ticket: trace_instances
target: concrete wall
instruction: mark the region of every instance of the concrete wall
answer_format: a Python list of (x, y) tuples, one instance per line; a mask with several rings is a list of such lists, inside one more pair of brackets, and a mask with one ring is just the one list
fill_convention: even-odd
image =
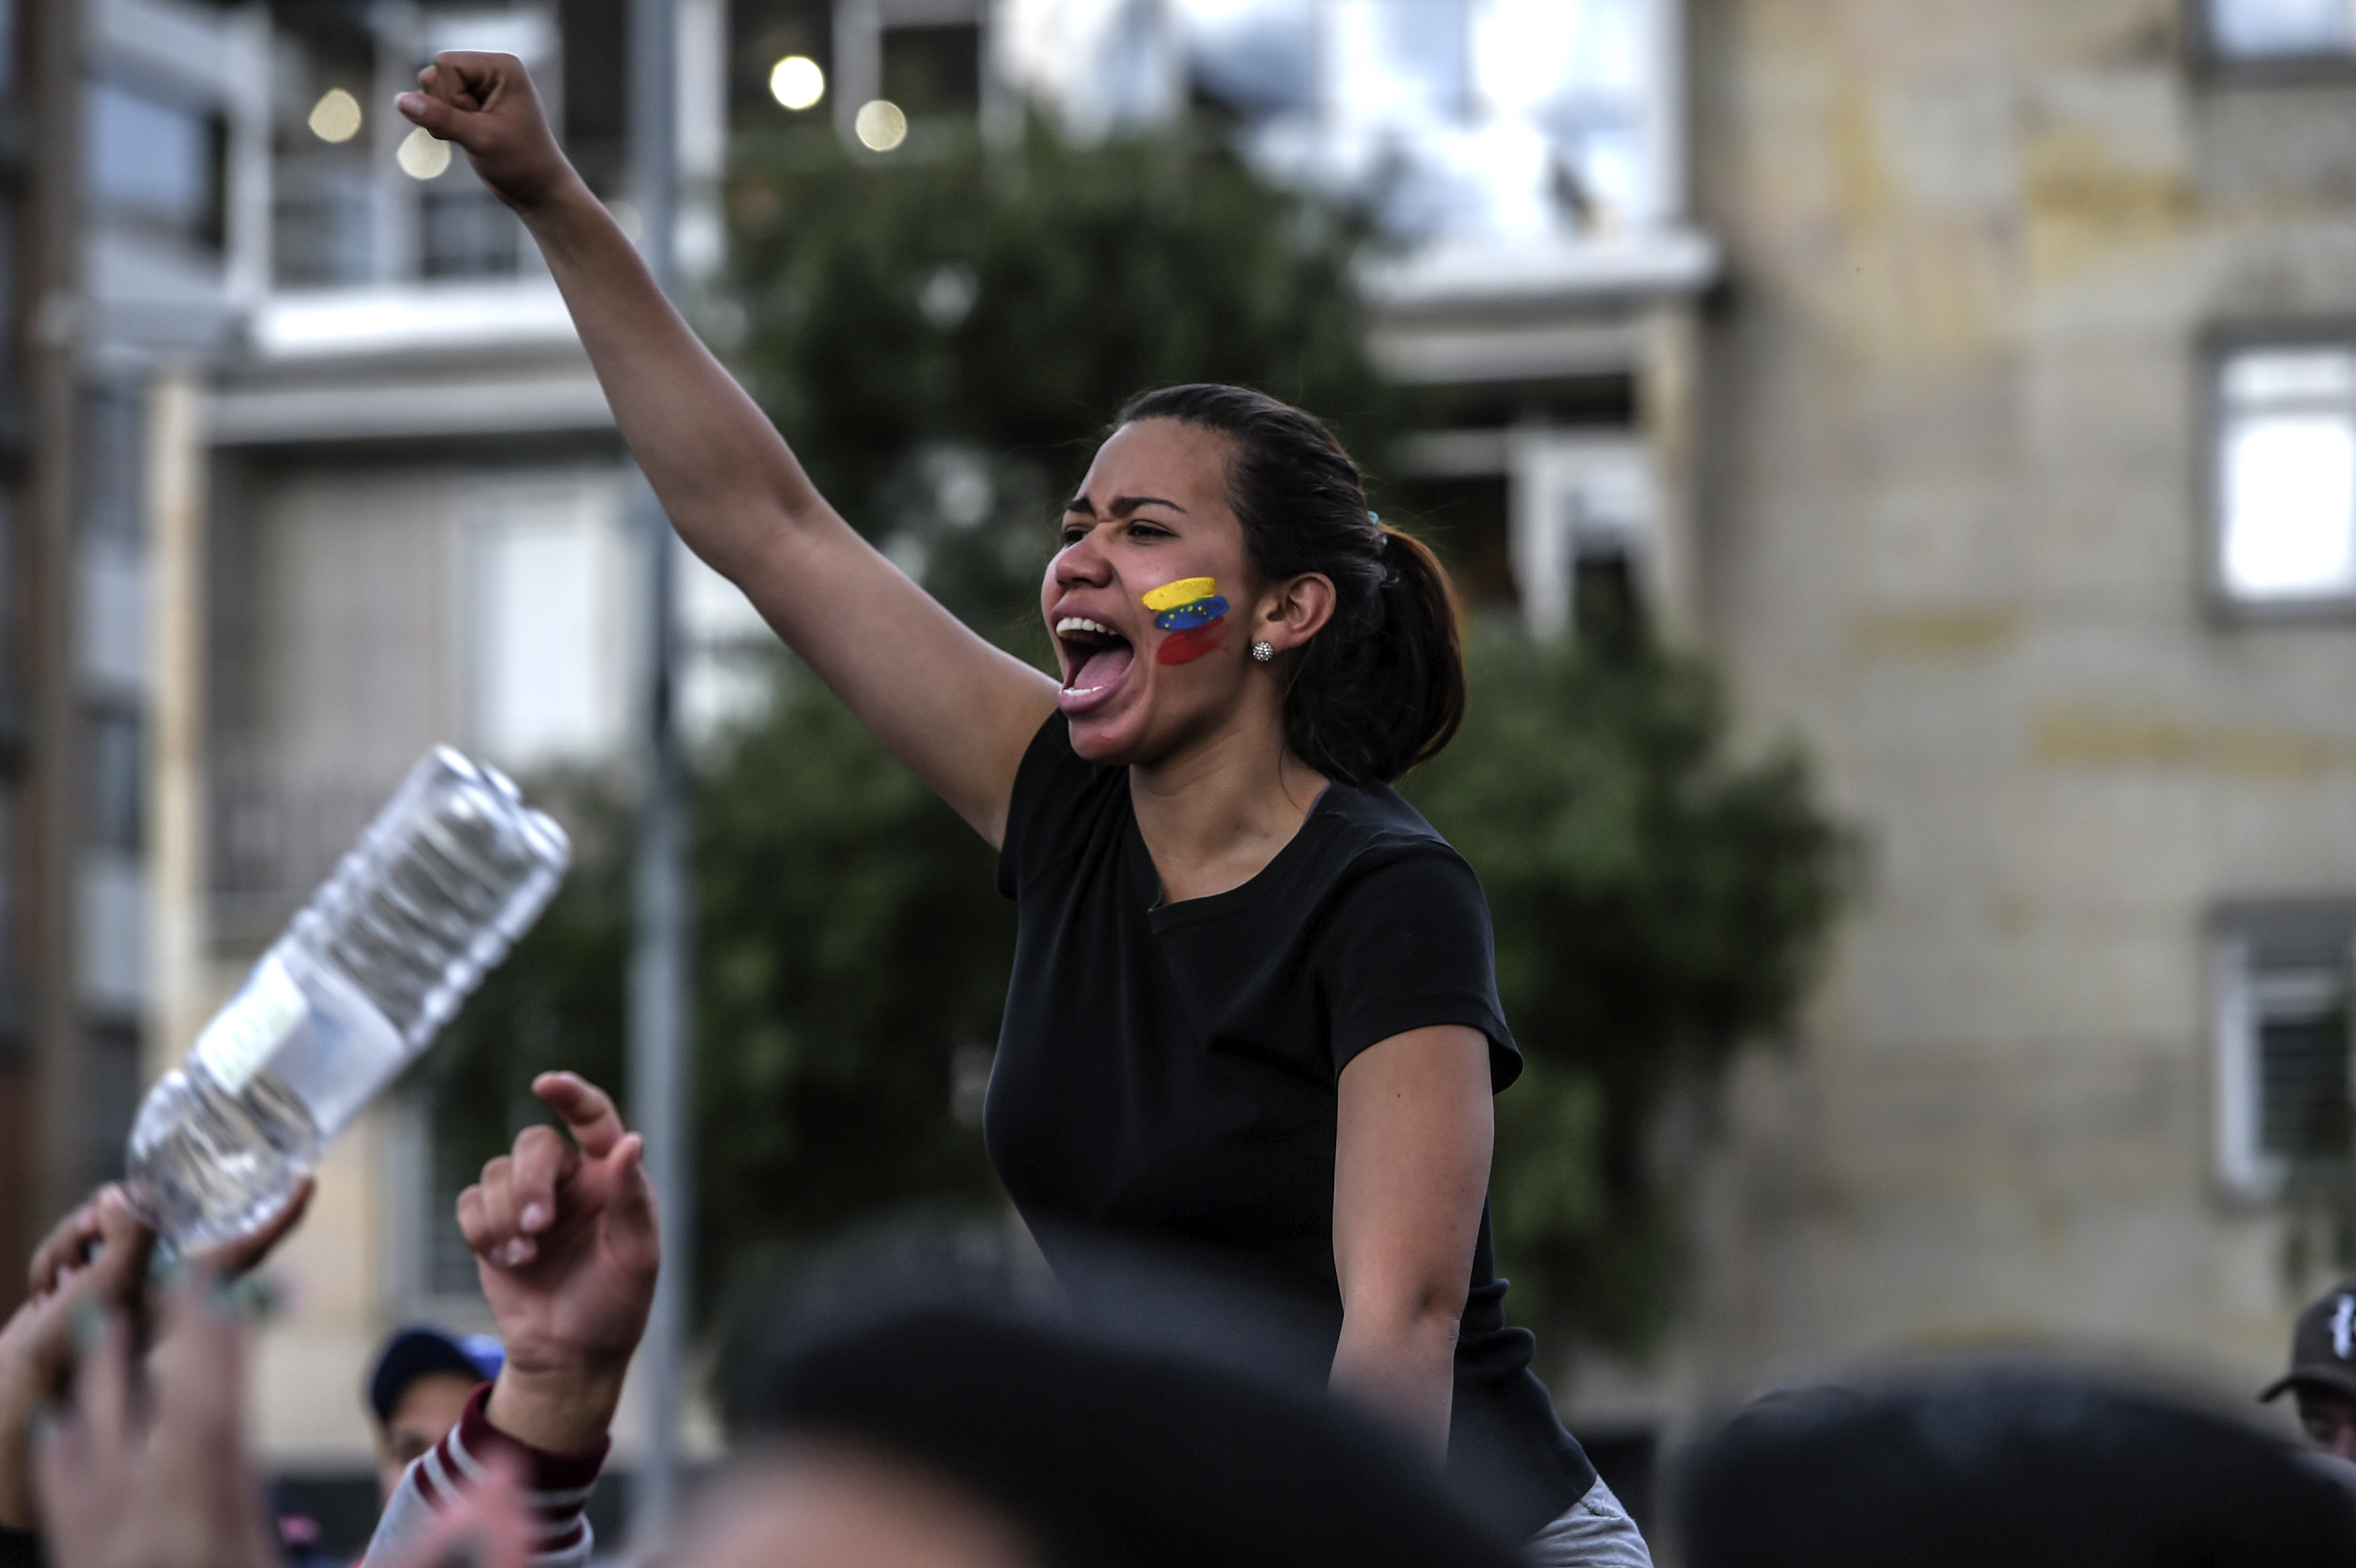
[(2028, 1338), (2149, 1351), (2229, 1391), (2253, 1390), (2280, 1364), (2297, 1294), (2280, 1275), (2277, 1220), (2222, 1197), (2212, 1179), (2205, 917), (2222, 900), (2356, 890), (2356, 621), (2240, 624), (2215, 612), (2204, 590), (2201, 390), (2205, 334), (2234, 324), (2356, 320), (2356, 93), (2348, 83), (2220, 84), (2195, 68), (2172, 0), (1696, 0), (1692, 38), (1698, 219), (1727, 248), (1731, 287), (1707, 317), (1700, 590), (1707, 632), (1759, 731), (1801, 736), (1872, 852), (1869, 887), (1797, 1050), (1748, 1063), (1730, 1100), (1729, 1142), (1708, 1201), (1697, 1370), (1719, 1396), (1882, 1350)]

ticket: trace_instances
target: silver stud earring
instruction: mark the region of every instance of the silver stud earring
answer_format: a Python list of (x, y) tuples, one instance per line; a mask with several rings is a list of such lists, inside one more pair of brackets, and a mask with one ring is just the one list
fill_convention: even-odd
[(1249, 651), (1256, 661), (1265, 664), (1272, 661), (1275, 655), (1275, 650), (1271, 643), (1265, 640), (1254, 642)]

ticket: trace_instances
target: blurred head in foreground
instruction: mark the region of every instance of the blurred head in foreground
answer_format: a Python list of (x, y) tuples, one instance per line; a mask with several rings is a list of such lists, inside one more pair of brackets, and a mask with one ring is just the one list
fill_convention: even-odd
[(2356, 1280), (2343, 1282), (2303, 1310), (2296, 1322), (2287, 1372), (2260, 1393), (2261, 1401), (2272, 1401), (2286, 1392), (2294, 1394), (2301, 1424), (2320, 1450), (2356, 1461)]
[(958, 1287), (924, 1298), (900, 1283), (829, 1328), (788, 1309), (747, 1337), (723, 1392), (740, 1460), (698, 1510), (673, 1559), (678, 1568), (1187, 1568), (1348, 1564), (1352, 1568), (1505, 1568), (1515, 1560), (1451, 1500), (1430, 1466), (1325, 1397), (1179, 1348), (1072, 1327), (1046, 1311)]
[(1826, 1389), (1774, 1397), (1743, 1412), (1688, 1460), (1677, 1506), (1690, 1568), (2289, 1568), (2356, 1562), (2356, 1501), (2273, 1439), (2200, 1408), (2049, 1371), (2002, 1369), (1860, 1392)]

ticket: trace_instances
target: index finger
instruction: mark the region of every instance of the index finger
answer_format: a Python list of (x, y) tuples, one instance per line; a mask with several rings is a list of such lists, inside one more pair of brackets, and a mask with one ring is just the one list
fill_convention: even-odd
[(611, 1098), (605, 1093), (568, 1071), (541, 1074), (532, 1083), (533, 1094), (564, 1121), (584, 1157), (594, 1160), (605, 1157), (627, 1132)]
[(433, 98), (460, 109), (474, 111), (481, 109), (480, 95), (465, 71), (454, 61), (444, 57), (421, 69), (417, 78), (419, 91)]
[(28, 1269), (28, 1283), (33, 1296), (46, 1296), (57, 1287), (60, 1275), (69, 1269), (80, 1267), (88, 1262), (91, 1250), (102, 1234), (98, 1201), (94, 1197), (57, 1223), (37, 1247)]
[(520, 61), (514, 56), (487, 51), (446, 50), (435, 55), (434, 68), (448, 74), (456, 91), (466, 95), (469, 101), (464, 106), (471, 108), (486, 107), (501, 77), (511, 68), (520, 69)]

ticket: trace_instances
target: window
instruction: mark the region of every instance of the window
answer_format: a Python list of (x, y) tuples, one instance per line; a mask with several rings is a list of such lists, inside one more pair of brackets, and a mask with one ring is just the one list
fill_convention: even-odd
[(2220, 916), (2215, 944), (2219, 1172), (2229, 1187), (2246, 1195), (2271, 1196), (2297, 1168), (2348, 1163), (2356, 1136), (2356, 1083), (2351, 1083), (2351, 978), (2356, 957), (2356, 903), (2328, 902), (2236, 908)]
[(100, 82), (89, 88), (85, 99), (87, 185), (95, 206), (102, 212), (208, 245), (219, 242), (218, 165), (220, 154), (218, 127), (212, 118), (110, 82)]
[(2356, 59), (2356, 4), (2349, 0), (2204, 0), (2208, 46), (2214, 55), (2224, 61), (2261, 63)]
[(2227, 601), (2245, 606), (2289, 606), (2356, 601), (2356, 348), (2340, 344), (2244, 347), (2221, 357), (2216, 378), (2214, 561), (2218, 587)]
[(974, 115), (980, 102), (980, 29), (976, 24), (888, 27), (881, 37), (881, 96), (897, 104), (911, 116)]
[(633, 711), (634, 635), (638, 621), (632, 586), (637, 579), (622, 513), (620, 478), (610, 473), (490, 481), (481, 485), (468, 503), (468, 681), (473, 737), (493, 761), (515, 770), (610, 759), (624, 746)]
[[(1676, 0), (1177, 0), (1172, 46), (1196, 93), (1225, 104), (1242, 120), (1259, 152), (1276, 167), (1380, 193), (1389, 222), (1405, 232), (1526, 242), (1652, 226), (1676, 216), (1678, 92)], [(1118, 122), (1121, 102), (1094, 103), (1111, 74), (1098, 62), (1141, 50), (1154, 12), (1131, 6), (1099, 38), (1078, 44), (1060, 34), (1012, 40), (1012, 72), (1025, 86)]]

